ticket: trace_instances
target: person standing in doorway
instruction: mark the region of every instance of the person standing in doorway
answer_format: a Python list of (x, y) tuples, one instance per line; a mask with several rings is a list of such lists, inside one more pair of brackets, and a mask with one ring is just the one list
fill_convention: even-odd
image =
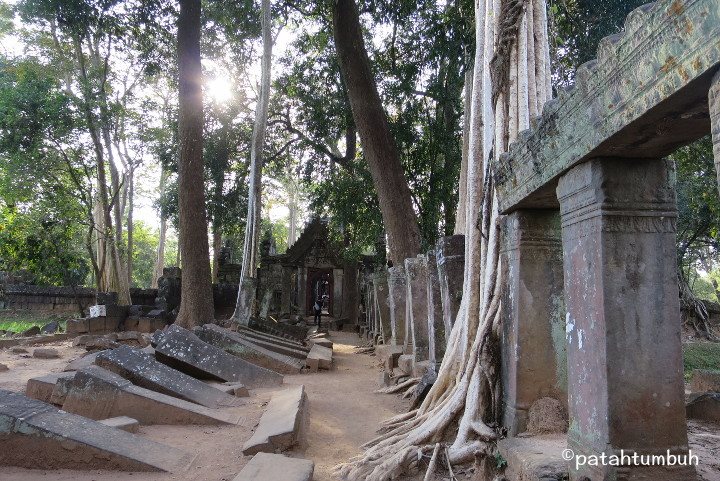
[(318, 327), (322, 326), (321, 325), (322, 306), (323, 302), (320, 298), (317, 298), (313, 306), (314, 312), (314, 320)]

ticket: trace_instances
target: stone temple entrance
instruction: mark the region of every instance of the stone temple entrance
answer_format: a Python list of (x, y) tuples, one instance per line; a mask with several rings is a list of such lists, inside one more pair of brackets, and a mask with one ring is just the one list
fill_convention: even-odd
[(327, 315), (333, 312), (334, 295), (333, 282), (333, 269), (328, 269), (308, 268), (306, 289), (307, 295), (306, 303), (307, 307), (306, 311), (306, 315), (314, 315), (313, 308), (316, 300), (322, 299), (322, 310), (323, 314)]

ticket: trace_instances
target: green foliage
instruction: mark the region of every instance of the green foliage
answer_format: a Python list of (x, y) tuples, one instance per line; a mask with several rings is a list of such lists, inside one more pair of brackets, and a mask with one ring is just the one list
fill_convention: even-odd
[(692, 371), (696, 369), (703, 369), (716, 371), (720, 371), (720, 343), (706, 342), (693, 342), (683, 344), (684, 371), (685, 379), (688, 380), (692, 377)]

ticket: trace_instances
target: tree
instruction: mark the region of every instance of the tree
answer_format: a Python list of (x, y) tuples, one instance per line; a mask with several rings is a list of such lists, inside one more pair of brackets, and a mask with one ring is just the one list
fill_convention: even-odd
[(255, 122), (252, 136), (248, 204), (240, 281), (235, 311), (232, 316), (235, 322), (247, 325), (251, 316), (252, 300), (255, 294), (260, 233), (261, 196), (263, 160), (270, 96), (271, 69), (272, 57), (272, 29), (270, 5), (270, 0), (262, 0), (261, 7), (261, 15), (263, 46), (263, 52), (261, 64), (261, 75), (260, 94), (257, 102)]
[(354, 119), (378, 198), (388, 239), (388, 246), (392, 262), (401, 266), (405, 258), (413, 257), (420, 252), (420, 234), (415, 213), (412, 206), (411, 195), (399, 157), (377, 89), (364, 43), (357, 7), (354, 0), (338, 0), (333, 3), (333, 32), (340, 65)]
[(546, 12), (544, 0), (528, 2), (502, 0), (500, 12), (494, 12), (494, 1), (478, 0), (476, 4), (476, 43), (466, 177), (467, 193), (464, 207), (466, 244), (464, 281), (462, 301), (436, 381), (419, 408), (384, 422), (383, 435), (365, 444), (366, 452), (338, 469), (344, 478), (369, 480), (392, 479), (402, 473), (419, 452), (430, 453), (440, 441), (449, 441), (449, 462), (467, 462), (477, 454), (486, 461), (492, 451), (492, 444), (498, 436), (496, 429), (499, 393), (499, 362), (497, 358), (500, 314), (500, 288), (503, 281), (499, 267), (499, 235), (496, 197), (489, 169), (491, 161), (504, 151), (520, 130), (529, 127), (530, 112), (538, 110), (551, 96)]
[(180, 0), (180, 14), (178, 19), (177, 44), (179, 75), (179, 140), (180, 144), (178, 186), (180, 250), (183, 263), (183, 280), (181, 290), (181, 305), (176, 321), (181, 326), (190, 327), (214, 321), (214, 310), (209, 257), (208, 232), (205, 204), (203, 172), (203, 128), (202, 73), (200, 53), (201, 9), (201, 0)]

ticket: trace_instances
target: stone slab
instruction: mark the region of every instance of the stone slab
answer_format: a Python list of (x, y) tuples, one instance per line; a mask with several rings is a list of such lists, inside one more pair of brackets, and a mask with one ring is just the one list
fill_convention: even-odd
[(720, 392), (720, 371), (714, 371), (698, 369), (694, 370), (690, 384), (690, 388), (693, 393), (714, 392)]
[(124, 345), (116, 349), (99, 354), (95, 360), (95, 364), (119, 375), (136, 385), (147, 389), (213, 409), (217, 408), (242, 405), (242, 402), (220, 390), (157, 361), (153, 356), (136, 349)]
[(327, 348), (319, 345), (314, 345), (311, 349), (305, 362), (307, 367), (313, 372), (315, 372), (319, 369), (326, 369), (328, 370), (332, 368), (332, 349)]
[(413, 374), (415, 361), (414, 355), (410, 354), (404, 354), (399, 356), (397, 362), (397, 366), (399, 370), (406, 374), (410, 376)]
[(311, 481), (313, 476), (314, 468), (314, 463), (308, 460), (295, 458), (290, 458), (280, 454), (261, 453), (255, 455), (253, 458), (234, 479), (234, 481)]
[(707, 393), (696, 397), (686, 405), (686, 409), (687, 417), (693, 419), (699, 419), (714, 422), (720, 422), (720, 393)]
[(179, 472), (187, 468), (192, 460), (192, 456), (172, 447), (160, 444), (120, 430), (109, 427), (81, 416), (61, 411), (50, 405), (10, 391), (0, 390), (0, 466), (16, 466), (38, 469), (72, 469), (79, 470), (102, 469), (136, 471), (154, 471)]
[(541, 436), (517, 438), (517, 437), (503, 439), (498, 442), (498, 450), (507, 463), (506, 469), (504, 474), (508, 481), (560, 481), (567, 480), (569, 476), (567, 462), (562, 459), (562, 451), (567, 448), (566, 438), (562, 435), (549, 435)]
[(389, 359), (391, 359), (395, 354), (395, 360), (400, 355), (401, 355), (403, 350), (402, 346), (395, 345), (389, 344), (383, 344), (375, 347), (375, 353), (378, 360), (382, 362), (384, 366), (387, 365)]
[(68, 363), (64, 369), (64, 371), (76, 371), (89, 366), (94, 365), (96, 357), (103, 351), (98, 351), (73, 360)]
[(136, 420), (132, 418), (125, 416), (120, 416), (118, 417), (110, 418), (99, 421), (100, 423), (113, 428), (120, 429), (124, 431), (132, 433), (136, 433), (139, 429), (140, 423)]
[(208, 324), (193, 331), (201, 340), (255, 365), (263, 367), (282, 374), (290, 374), (299, 373), (303, 366), (302, 360), (273, 351), (237, 333), (213, 324)]
[(67, 396), (71, 389), (74, 382), (75, 372), (71, 371), (72, 372), (64, 372), (65, 376), (59, 376), (51, 394), (50, 403), (58, 406), (62, 406)]
[(317, 339), (313, 339), (309, 340), (309, 344), (312, 346), (314, 345), (318, 345), (331, 349), (333, 348), (333, 342), (327, 339), (324, 339), (321, 338)]
[(307, 403), (304, 386), (300, 385), (288, 388), (273, 395), (253, 435), (243, 446), (243, 455), (250, 455), (262, 452), (275, 452), (287, 450), (298, 442), (299, 433)]
[(95, 365), (78, 371), (75, 376), (72, 387), (63, 404), (62, 410), (97, 420), (120, 416), (129, 416), (144, 424), (236, 424), (236, 420), (231, 419), (230, 415), (137, 386), (116, 374)]
[(74, 377), (74, 373), (61, 372), (63, 373), (53, 373), (29, 379), (26, 385), (25, 395), (30, 398), (44, 402), (50, 403), (53, 391), (60, 377)]
[(283, 375), (256, 365), (228, 353), (223, 350), (204, 342), (191, 332), (178, 326), (172, 325), (162, 332), (155, 349), (156, 358), (161, 362), (195, 377), (223, 381), (237, 381), (243, 383), (250, 388), (276, 386), (281, 385), (283, 381)]

